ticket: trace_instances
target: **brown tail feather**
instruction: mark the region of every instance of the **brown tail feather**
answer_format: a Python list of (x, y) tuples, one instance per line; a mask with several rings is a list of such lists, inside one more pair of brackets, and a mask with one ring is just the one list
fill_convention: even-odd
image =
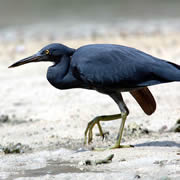
[(147, 115), (151, 115), (156, 109), (156, 103), (154, 98), (150, 91), (147, 87), (144, 88), (132, 91), (130, 91), (131, 94), (135, 99), (141, 107), (143, 110)]

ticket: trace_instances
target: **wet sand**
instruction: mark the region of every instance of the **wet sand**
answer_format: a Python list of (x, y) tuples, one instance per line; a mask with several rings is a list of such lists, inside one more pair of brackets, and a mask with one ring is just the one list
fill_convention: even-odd
[[(90, 149), (93, 147), (106, 147), (113, 144), (115, 141), (120, 122), (120, 120), (110, 122), (102, 123), (103, 129), (110, 133), (103, 142), (100, 137), (95, 135), (98, 131), (94, 128), (94, 138), (93, 143), (88, 146), (83, 146), (84, 131), (89, 121), (94, 117), (98, 115), (111, 114), (119, 112), (118, 108), (110, 98), (97, 92), (79, 89), (62, 91), (56, 89), (51, 86), (46, 79), (46, 71), (50, 63), (35, 63), (12, 69), (7, 68), (10, 64), (19, 59), (23, 58), (32, 54), (48, 43), (59, 42), (75, 48), (85, 44), (96, 43), (110, 43), (126, 45), (139, 49), (158, 57), (180, 64), (180, 32), (176, 31), (165, 31), (167, 32), (156, 31), (145, 33), (139, 31), (132, 33), (126, 32), (114, 33), (90, 33), (90, 35), (80, 37), (68, 38), (68, 36), (54, 35), (50, 31), (45, 34), (36, 32), (28, 35), (22, 28), (8, 33), (1, 33), (0, 52), (0, 68), (1, 72), (0, 77), (1, 87), (0, 100), (0, 114), (9, 117), (0, 123), (0, 146), (5, 147), (19, 143), (27, 147), (22, 154), (4, 154), (2, 149), (0, 156), (0, 179), (21, 179), (25, 180), (36, 179), (117, 179), (154, 179), (180, 179), (180, 162), (179, 157), (180, 149), (180, 134), (168, 131), (176, 122), (180, 117), (180, 96), (179, 91), (180, 87), (180, 83), (173, 83), (155, 86), (150, 88), (157, 102), (157, 111), (151, 116), (146, 116), (132, 97), (128, 93), (124, 93), (124, 98), (130, 110), (130, 114), (127, 120), (125, 133), (123, 139), (123, 144), (132, 144), (136, 148), (125, 149), (109, 150), (101, 152), (95, 152)], [(112, 162), (108, 164), (87, 166), (82, 163), (88, 159), (94, 160), (104, 158), (111, 154), (115, 154)], [(148, 134), (138, 130), (139, 126), (143, 129), (148, 129)], [(128, 127), (135, 126), (135, 132)]]

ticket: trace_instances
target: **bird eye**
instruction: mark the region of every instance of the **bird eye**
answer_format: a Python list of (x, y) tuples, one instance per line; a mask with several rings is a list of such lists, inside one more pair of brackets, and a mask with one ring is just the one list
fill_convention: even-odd
[(48, 49), (46, 51), (45, 49), (45, 54), (48, 55), (50, 53)]

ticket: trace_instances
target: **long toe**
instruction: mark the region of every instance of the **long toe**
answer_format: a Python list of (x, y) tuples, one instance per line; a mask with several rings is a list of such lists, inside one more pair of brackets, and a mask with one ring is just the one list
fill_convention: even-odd
[(107, 149), (112, 149), (125, 148), (131, 148), (135, 146), (132, 145), (115, 145)]
[(104, 148), (93, 148), (94, 151), (100, 151), (109, 150), (123, 148), (132, 148), (135, 146), (131, 145), (113, 145), (115, 146)]

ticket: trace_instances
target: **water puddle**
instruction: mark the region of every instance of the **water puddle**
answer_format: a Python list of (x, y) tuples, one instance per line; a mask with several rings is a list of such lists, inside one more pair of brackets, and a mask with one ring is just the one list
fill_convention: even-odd
[(86, 170), (82, 170), (79, 168), (75, 167), (76, 165), (69, 162), (61, 162), (57, 160), (55, 161), (49, 160), (51, 161), (47, 161), (47, 166), (42, 168), (28, 170), (24, 170), (18, 171), (16, 175), (11, 176), (12, 179), (16, 178), (29, 177), (38, 177), (48, 175), (57, 175), (63, 173), (84, 173), (88, 171)]

